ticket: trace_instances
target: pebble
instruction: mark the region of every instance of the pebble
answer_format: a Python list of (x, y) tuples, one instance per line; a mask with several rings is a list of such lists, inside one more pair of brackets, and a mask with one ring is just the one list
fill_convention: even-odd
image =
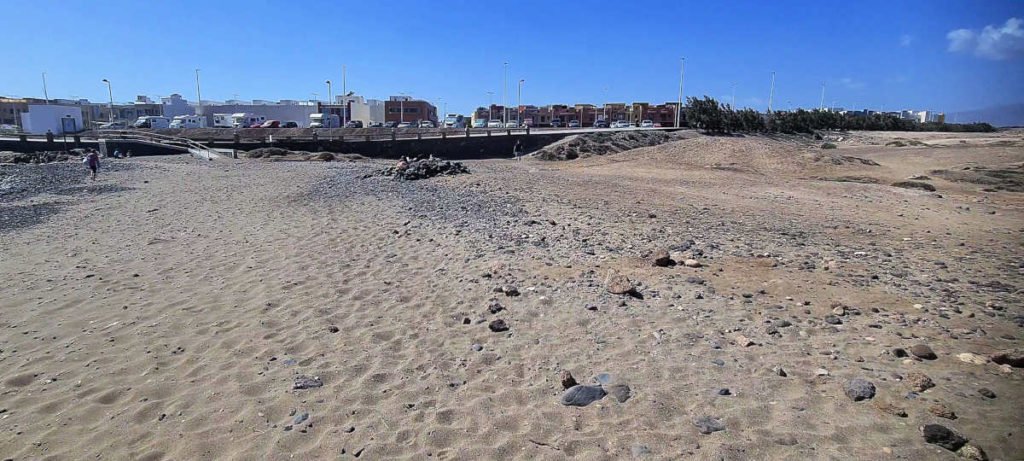
[(910, 353), (919, 358), (926, 360), (933, 360), (937, 359), (937, 356), (932, 349), (928, 346), (924, 344), (918, 344), (913, 346), (909, 349)]
[(848, 381), (844, 386), (844, 392), (848, 397), (854, 401), (868, 400), (874, 397), (876, 389), (873, 383), (862, 378), (855, 378)]
[(509, 327), (506, 322), (502, 319), (497, 319), (489, 323), (488, 328), (493, 332), (501, 332), (508, 331)]
[(777, 366), (772, 368), (772, 372), (777, 375), (781, 377), (787, 377), (788, 375), (786, 371), (780, 366)]
[(702, 266), (702, 265), (698, 260), (694, 259), (686, 259), (683, 263), (685, 267), (694, 268), (698, 268)]
[(908, 354), (906, 350), (901, 348), (893, 348), (891, 352), (895, 357), (899, 358), (903, 358), (908, 357)]
[(834, 315), (828, 315), (823, 319), (826, 323), (834, 325), (838, 325), (842, 324), (842, 321), (838, 316)]
[(990, 399), (994, 399), (996, 398), (996, 394), (991, 390), (987, 388), (980, 388), (977, 392), (984, 397)]
[(718, 366), (724, 366), (725, 362), (723, 360), (719, 359), (714, 359), (710, 362)]
[(338, 327), (334, 325), (330, 325), (332, 326), (328, 326), (327, 331), (331, 333), (337, 333), (340, 331), (339, 327)]
[(783, 319), (780, 319), (773, 322), (773, 326), (777, 327), (778, 328), (783, 328), (792, 326), (792, 323), (787, 320)]
[(478, 344), (473, 344), (471, 347), (472, 350), (476, 352), (482, 351), (483, 347), (482, 345)]
[(897, 406), (888, 402), (875, 401), (874, 406), (879, 410), (885, 413), (893, 415), (899, 417), (907, 417), (908, 415), (905, 409)]
[(563, 389), (568, 389), (578, 384), (572, 374), (567, 370), (563, 370), (560, 375), (560, 381)]
[(987, 461), (988, 459), (987, 455), (981, 448), (969, 443), (967, 443), (958, 450), (957, 451), (957, 455), (970, 461)]
[(312, 377), (304, 375), (301, 375), (296, 377), (294, 381), (293, 388), (299, 390), (305, 389), (318, 388), (322, 386), (323, 384), (322, 380), (318, 377)]
[(568, 406), (577, 406), (582, 407), (601, 399), (607, 394), (603, 388), (599, 386), (585, 385), (575, 385), (564, 392), (561, 397), (560, 404)]
[(704, 416), (694, 420), (694, 424), (698, 429), (700, 433), (705, 435), (720, 431), (724, 431), (726, 427), (719, 419), (708, 416)]
[(958, 359), (964, 362), (974, 364), (980, 365), (984, 365), (988, 363), (989, 359), (983, 356), (977, 354), (969, 353), (961, 353), (957, 355)]
[(296, 425), (300, 424), (305, 421), (309, 419), (309, 413), (307, 412), (303, 412), (303, 413), (296, 415), (293, 420), (293, 424)]
[(614, 294), (626, 294), (632, 292), (634, 289), (633, 283), (626, 277), (622, 275), (613, 275), (608, 278), (606, 285), (607, 292)]
[(953, 411), (944, 405), (940, 403), (932, 404), (928, 409), (929, 413), (942, 418), (953, 420), (957, 419), (957, 416), (954, 411)]
[(921, 428), (924, 439), (928, 443), (937, 445), (951, 451), (956, 451), (966, 444), (967, 439), (946, 427), (936, 424), (927, 424)]
[(774, 439), (774, 443), (785, 446), (795, 446), (798, 442), (796, 438), (790, 435), (788, 436), (784, 436)]
[(652, 264), (657, 267), (668, 267), (674, 265), (675, 263), (671, 258), (669, 252), (666, 250), (659, 250), (655, 251), (651, 258)]
[(728, 396), (732, 395), (730, 389), (726, 388), (721, 388), (717, 390), (717, 395), (724, 396)]
[(935, 386), (935, 385), (931, 378), (924, 374), (919, 372), (910, 372), (906, 374), (905, 380), (915, 392), (922, 392)]

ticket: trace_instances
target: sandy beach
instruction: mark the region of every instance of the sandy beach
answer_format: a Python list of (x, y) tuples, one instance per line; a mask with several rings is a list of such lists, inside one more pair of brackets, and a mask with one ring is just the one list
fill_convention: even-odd
[[(569, 161), (469, 161), (470, 174), (404, 182), (373, 174), (392, 162), (369, 160), (329, 162), (246, 159), (208, 162), (185, 157), (145, 157), (106, 161), (97, 181), (86, 181), (81, 163), (0, 169), (0, 460), (552, 459), (822, 459), (962, 459), (966, 456), (924, 441), (920, 427), (938, 423), (959, 433), (994, 460), (1024, 459), (1024, 370), (1001, 362), (1023, 356), (1024, 344), (1024, 134), (853, 133), (826, 151), (813, 142), (767, 137), (708, 137), (688, 130), (665, 144)], [(562, 405), (564, 372), (582, 385), (601, 383), (610, 394), (586, 406)], [(860, 378), (874, 386), (873, 396), (856, 400), (853, 380)], [(921, 175), (935, 190), (893, 185)], [(40, 178), (77, 176), (78, 183), (46, 183)], [(621, 276), (629, 280), (628, 294), (612, 293)]]

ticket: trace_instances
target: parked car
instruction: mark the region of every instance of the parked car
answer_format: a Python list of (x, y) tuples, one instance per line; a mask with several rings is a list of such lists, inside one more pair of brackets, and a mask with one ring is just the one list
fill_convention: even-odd
[(475, 128), (486, 128), (488, 125), (488, 120), (486, 119), (478, 119), (473, 122), (472, 127)]
[(509, 121), (504, 124), (505, 129), (506, 128), (517, 128), (518, 126), (516, 122), (514, 121)]
[(98, 129), (113, 129), (111, 130), (126, 129), (127, 127), (127, 122), (121, 121), (111, 122), (102, 123), (97, 126)]
[(609, 123), (605, 120), (597, 120), (594, 124), (594, 128), (609, 128)]
[(257, 126), (260, 128), (280, 128), (281, 123), (277, 120), (268, 120)]
[(299, 126), (297, 122), (295, 121), (286, 121), (281, 124), (281, 128), (298, 128)]
[(426, 120), (424, 121), (420, 121), (418, 125), (420, 129), (421, 128), (435, 128), (434, 122)]
[(487, 127), (490, 128), (501, 128), (503, 127), (503, 123), (499, 120), (491, 120), (487, 122)]
[(413, 123), (411, 122), (402, 122), (397, 125), (397, 128), (408, 128), (413, 127)]
[(385, 127), (385, 124), (382, 122), (372, 122), (369, 124), (369, 128), (381, 128)]
[(623, 120), (618, 120), (620, 121), (615, 121), (611, 126), (611, 128), (629, 128), (633, 126), (630, 122)]
[(580, 128), (581, 126), (580, 121), (578, 120), (570, 120), (568, 123), (567, 127), (570, 128)]
[(653, 128), (654, 124), (652, 120), (642, 120), (640, 126), (640, 127), (645, 128)]
[(553, 119), (551, 122), (551, 127), (556, 128), (560, 127), (561, 125), (561, 121), (558, 119)]
[(351, 120), (345, 124), (345, 128), (363, 128), (363, 122), (359, 120)]
[(391, 121), (387, 121), (389, 122), (385, 122), (383, 126), (385, 128), (394, 128), (398, 127), (399, 123), (397, 122)]

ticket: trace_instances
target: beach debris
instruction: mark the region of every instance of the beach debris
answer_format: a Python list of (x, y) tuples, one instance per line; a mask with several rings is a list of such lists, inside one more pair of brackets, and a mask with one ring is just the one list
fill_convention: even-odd
[(312, 377), (305, 375), (299, 375), (294, 379), (293, 389), (299, 390), (317, 388), (321, 387), (323, 383), (320, 377)]

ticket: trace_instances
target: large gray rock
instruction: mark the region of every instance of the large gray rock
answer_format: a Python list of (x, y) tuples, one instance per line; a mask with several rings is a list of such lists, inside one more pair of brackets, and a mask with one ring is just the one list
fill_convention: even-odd
[(605, 390), (599, 386), (585, 385), (576, 385), (566, 390), (562, 395), (560, 400), (561, 404), (568, 406), (578, 406), (583, 407), (603, 398), (606, 394)]
[(862, 378), (855, 378), (848, 381), (844, 386), (844, 393), (850, 398), (855, 401), (867, 400), (874, 397), (876, 389), (872, 382)]

